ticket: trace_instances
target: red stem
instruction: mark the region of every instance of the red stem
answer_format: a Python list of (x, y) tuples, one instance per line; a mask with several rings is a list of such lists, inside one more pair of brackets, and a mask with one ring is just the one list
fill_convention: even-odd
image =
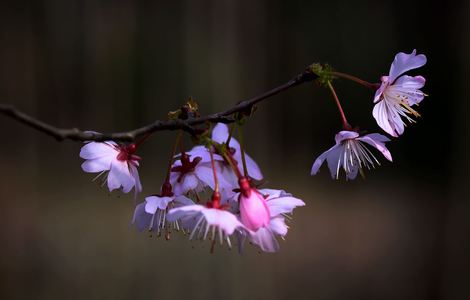
[(366, 87), (373, 89), (377, 89), (380, 85), (366, 81), (355, 76), (340, 72), (336, 72), (334, 71), (330, 73), (337, 77), (344, 78), (357, 83)]
[(342, 107), (339, 99), (330, 81), (327, 82), (327, 83), (330, 90), (334, 98), (342, 119), (343, 127), (346, 130), (351, 130), (351, 127), (348, 122)]

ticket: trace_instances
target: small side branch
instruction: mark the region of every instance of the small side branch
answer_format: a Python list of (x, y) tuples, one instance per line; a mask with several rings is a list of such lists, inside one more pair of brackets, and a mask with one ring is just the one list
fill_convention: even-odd
[(172, 130), (183, 130), (191, 134), (195, 134), (202, 130), (196, 126), (211, 123), (232, 123), (236, 121), (234, 113), (250, 111), (254, 105), (266, 99), (303, 83), (312, 81), (318, 78), (312, 71), (309, 66), (305, 71), (295, 77), (286, 83), (263, 94), (244, 101), (239, 102), (234, 106), (224, 111), (205, 116), (180, 120), (158, 120), (145, 126), (125, 132), (109, 133), (99, 133), (91, 131), (85, 131), (75, 128), (66, 129), (57, 127), (37, 119), (15, 108), (14, 106), (6, 104), (0, 104), (0, 113), (41, 132), (53, 137), (58, 141), (62, 141), (67, 139), (75, 141), (102, 141), (109, 140), (125, 142), (130, 142), (134, 141), (140, 137), (157, 131)]

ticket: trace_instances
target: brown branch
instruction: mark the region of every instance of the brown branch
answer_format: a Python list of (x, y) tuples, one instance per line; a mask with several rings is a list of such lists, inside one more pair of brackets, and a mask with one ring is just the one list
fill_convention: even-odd
[(59, 128), (39, 120), (18, 110), (13, 105), (0, 104), (0, 113), (10, 117), (15, 120), (26, 125), (55, 138), (56, 140), (61, 141), (67, 139), (78, 141), (103, 141), (107, 140), (131, 142), (144, 135), (158, 131), (169, 130), (183, 130), (193, 135), (200, 130), (196, 126), (201, 124), (222, 122), (223, 123), (232, 123), (236, 121), (234, 113), (250, 111), (253, 106), (263, 100), (303, 83), (313, 81), (319, 77), (312, 72), (310, 65), (306, 70), (286, 83), (263, 94), (240, 102), (231, 108), (221, 112), (195, 118), (189, 118), (185, 120), (168, 120), (164, 121), (158, 120), (145, 126), (130, 131), (113, 133), (98, 133), (89, 131), (85, 131), (75, 128), (67, 129)]

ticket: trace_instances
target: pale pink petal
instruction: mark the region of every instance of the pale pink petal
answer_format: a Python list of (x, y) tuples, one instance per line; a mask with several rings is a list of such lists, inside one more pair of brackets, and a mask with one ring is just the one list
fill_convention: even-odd
[[(201, 159), (200, 163), (206, 163), (211, 161), (209, 150), (204, 146), (199, 145), (192, 148), (191, 151), (185, 153), (190, 156), (192, 161), (195, 157), (201, 157)], [(218, 155), (214, 155), (214, 159), (223, 160), (223, 158)]]
[(105, 171), (110, 169), (111, 167), (111, 163), (114, 159), (114, 158), (110, 156), (106, 156), (100, 158), (87, 160), (82, 163), (81, 167), (84, 172), (93, 173)]
[(269, 208), (271, 218), (272, 217), (274, 217), (278, 215), (288, 213), (292, 213), (293, 209), (300, 206), (305, 206), (305, 204), (302, 200), (292, 197), (278, 197), (280, 198), (270, 199), (272, 200), (267, 200), (267, 205)]
[(229, 130), (227, 125), (222, 123), (217, 123), (214, 127), (212, 131), (212, 140), (213, 140), (218, 143), (221, 144), (225, 143), (229, 135)]
[(178, 220), (178, 219), (192, 217), (196, 214), (200, 213), (205, 207), (198, 205), (194, 204), (194, 205), (183, 206), (171, 209), (167, 214), (167, 220), (171, 222)]
[(389, 97), (397, 99), (398, 98), (405, 103), (410, 106), (420, 103), (424, 98), (425, 94), (421, 91), (419, 89), (423, 87), (425, 83), (424, 77), (420, 76), (411, 77), (411, 76), (404, 75), (397, 79), (396, 83), (388, 88), (385, 95), (389, 95)]
[(396, 121), (401, 122), (401, 118), (400, 117), (396, 111), (394, 112), (389, 109), (386, 101), (381, 101), (376, 104), (375, 105), (373, 111), (373, 116), (376, 120), (378, 125), (386, 132), (392, 136), (397, 137), (399, 136), (395, 130), (395, 124), (396, 122), (392, 125), (390, 118), (389, 120), (390, 115), (388, 114), (391, 114), (391, 118), (396, 120)]
[(172, 185), (173, 189), (173, 193), (178, 196), (179, 195), (181, 195), (185, 192), (183, 191), (182, 190), (182, 186), (180, 182), (178, 182), (178, 181), (180, 174), (179, 172), (171, 172), (170, 175), (170, 184)]
[(195, 203), (192, 200), (187, 197), (183, 195), (181, 195), (174, 198), (175, 203), (176, 203), (181, 206), (193, 205)]
[(325, 159), (326, 159), (331, 155), (331, 151), (332, 152), (336, 153), (340, 145), (337, 144), (329, 149), (323, 153), (317, 158), (312, 166), (311, 171), (311, 175), (313, 175), (317, 174), (319, 170)]
[(284, 237), (288, 232), (288, 227), (285, 222), (285, 218), (280, 216), (277, 217), (273, 218), (272, 218), (270, 222), (269, 227), (273, 233)]
[[(212, 189), (214, 189), (215, 188), (213, 171), (212, 168), (207, 165), (202, 165), (198, 164), (195, 169), (194, 173), (199, 179), (201, 181), (207, 185)], [(222, 178), (218, 178), (219, 181), (224, 179)]]
[(375, 133), (373, 134), (369, 134), (362, 137), (357, 138), (357, 140), (362, 141), (374, 147), (378, 150), (390, 161), (392, 161), (392, 157), (390, 152), (386, 147), (384, 143), (390, 141), (388, 138), (382, 135)]
[(189, 174), (184, 175), (183, 180), (181, 185), (182, 187), (183, 193), (186, 193), (187, 191), (194, 190), (198, 187), (199, 181), (197, 177), (193, 174), (191, 173), (187, 173)]
[(276, 239), (273, 233), (270, 229), (263, 227), (259, 228), (256, 232), (249, 235), (251, 242), (259, 246), (263, 251), (268, 252), (276, 252), (280, 249), (279, 244)]
[(111, 168), (108, 175), (108, 187), (110, 191), (122, 187), (122, 191), (125, 193), (129, 192), (135, 184), (134, 178), (130, 174), (127, 162), (115, 160), (111, 163)]
[(173, 201), (173, 197), (171, 197), (150, 196), (145, 198), (146, 203), (145, 206), (145, 211), (150, 214), (155, 214), (158, 209), (162, 210), (166, 209), (169, 203)]
[(137, 169), (134, 165), (135, 162), (131, 162), (133, 163), (129, 163), (129, 167), (130, 173), (133, 179), (135, 184), (134, 183), (135, 196), (142, 191), (142, 186), (140, 180), (139, 174)]
[[(381, 100), (381, 96), (382, 96), (386, 89), (389, 85), (389, 83), (385, 81), (386, 82), (382, 82), (381, 86), (379, 88), (375, 93), (374, 100), (373, 102), (376, 103)], [(382, 76), (385, 77), (387, 76)], [(388, 77), (387, 78), (388, 80)]]
[(259, 167), (255, 161), (249, 156), (245, 154), (246, 163), (249, 176), (256, 180), (262, 180), (263, 178), (263, 176)]
[(145, 212), (145, 203), (141, 203), (136, 206), (136, 208), (134, 212), (132, 223), (136, 226), (139, 231), (148, 230), (150, 230), (153, 225), (154, 224), (151, 224), (153, 215)]
[(112, 145), (105, 142), (91, 142), (86, 144), (81, 148), (79, 156), (84, 159), (95, 159), (107, 156), (110, 156), (114, 158), (118, 155), (119, 151), (115, 149)]
[(268, 201), (275, 198), (284, 197), (288, 197), (293, 195), (283, 190), (271, 189), (260, 189), (259, 192), (265, 197), (267, 196), (266, 200)]
[(408, 54), (401, 52), (396, 55), (394, 60), (391, 66), (389, 74), (389, 82), (392, 83), (402, 74), (409, 70), (417, 68), (423, 66), (427, 62), (426, 56), (422, 54), (416, 56), (416, 49), (411, 52), (413, 53)]
[(345, 130), (341, 131), (335, 135), (335, 140), (336, 144), (340, 144), (343, 141), (349, 139), (353, 139), (359, 136), (359, 135), (357, 132), (353, 131), (348, 131)]
[(331, 151), (327, 157), (327, 162), (330, 173), (333, 179), (338, 179), (338, 175), (339, 167), (340, 169), (343, 164), (343, 160), (341, 159), (340, 161), (340, 156), (343, 152), (345, 146), (339, 145), (337, 147)]
[(233, 214), (227, 211), (222, 210), (218, 209), (207, 208), (201, 211), (205, 218), (208, 224), (215, 226), (221, 229), (226, 235), (230, 235), (238, 228), (244, 228), (243, 224), (238, 221), (237, 217)]
[(399, 77), (393, 85), (394, 86), (400, 86), (406, 88), (410, 88), (415, 89), (417, 90), (422, 88), (425, 84), (425, 78), (421, 76), (414, 76), (414, 77), (406, 75), (402, 75), (404, 76)]

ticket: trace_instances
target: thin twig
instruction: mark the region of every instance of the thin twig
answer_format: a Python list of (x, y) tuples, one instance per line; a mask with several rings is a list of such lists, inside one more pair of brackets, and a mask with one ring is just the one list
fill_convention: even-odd
[(368, 88), (375, 90), (379, 88), (380, 84), (375, 83), (371, 83), (359, 78), (355, 76), (350, 75), (345, 73), (333, 71), (331, 74), (337, 77), (338, 77), (350, 80)]
[(245, 112), (251, 109), (254, 105), (263, 100), (303, 83), (313, 81), (319, 77), (312, 72), (309, 66), (305, 71), (295, 77), (286, 83), (263, 94), (240, 102), (234, 106), (224, 111), (197, 118), (191, 118), (184, 120), (158, 120), (152, 123), (142, 127), (128, 131), (112, 133), (99, 133), (92, 131), (85, 131), (75, 128), (68, 129), (64, 128), (59, 128), (39, 120), (21, 111), (17, 110), (14, 106), (6, 104), (0, 104), (0, 113), (10, 117), (15, 120), (37, 130), (55, 138), (56, 140), (61, 141), (68, 139), (75, 141), (101, 141), (110, 140), (124, 142), (130, 142), (134, 141), (140, 137), (157, 131), (170, 130), (183, 130), (191, 134), (196, 134), (202, 130), (195, 126), (210, 123), (232, 123), (236, 121), (233, 115), (238, 112)]

